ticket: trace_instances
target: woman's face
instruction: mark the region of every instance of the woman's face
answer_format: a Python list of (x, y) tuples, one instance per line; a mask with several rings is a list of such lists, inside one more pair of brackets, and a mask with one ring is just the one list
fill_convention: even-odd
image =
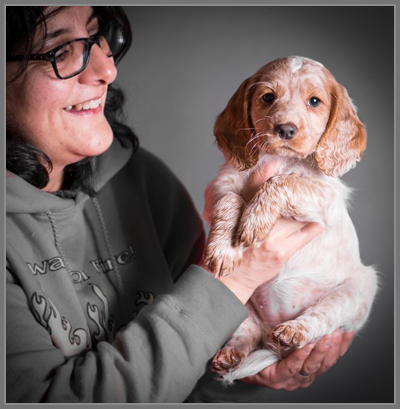
[[(95, 44), (91, 50), (89, 63), (85, 70), (76, 76), (62, 81), (57, 78), (50, 63), (46, 61), (31, 61), (23, 76), (7, 86), (7, 122), (28, 135), (30, 143), (43, 150), (52, 159), (54, 171), (61, 170), (67, 165), (78, 161), (83, 158), (101, 154), (111, 145), (113, 137), (112, 131), (104, 115), (104, 109), (108, 85), (115, 80), (117, 72), (113, 59), (109, 57)], [(88, 37), (98, 32), (98, 22), (91, 7), (76, 6), (67, 8), (47, 20), (48, 37), (43, 53), (71, 39)], [(18, 62), (7, 63), (7, 78), (11, 78), (18, 68)], [(94, 109), (78, 110), (80, 105), (92, 102)], [(101, 104), (96, 106), (99, 99)], [(37, 38), (38, 45), (41, 39)]]

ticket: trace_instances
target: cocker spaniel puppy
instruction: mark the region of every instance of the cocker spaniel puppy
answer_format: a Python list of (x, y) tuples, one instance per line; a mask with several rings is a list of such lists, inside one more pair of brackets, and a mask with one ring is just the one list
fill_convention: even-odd
[[(206, 251), (206, 262), (215, 275), (228, 274), (240, 263), (244, 248), (263, 242), (279, 217), (319, 223), (325, 227), (325, 231), (293, 256), (275, 278), (258, 288), (247, 304), (248, 317), (213, 359), (212, 370), (219, 373), (225, 383), (254, 374), (288, 354), (294, 348), (300, 348), (338, 329), (358, 331), (366, 321), (377, 289), (377, 274), (374, 268), (364, 266), (360, 260), (358, 238), (346, 207), (351, 191), (338, 178), (359, 162), (366, 147), (366, 132), (345, 89), (322, 64), (303, 57), (289, 57), (272, 61), (243, 82), (224, 110), (218, 117), (214, 129), (218, 144), (227, 161), (216, 178), (206, 189), (206, 206), (203, 215), (211, 226)], [(266, 162), (279, 167), (278, 173), (264, 183), (254, 197), (247, 204), (241, 194), (249, 176)]]

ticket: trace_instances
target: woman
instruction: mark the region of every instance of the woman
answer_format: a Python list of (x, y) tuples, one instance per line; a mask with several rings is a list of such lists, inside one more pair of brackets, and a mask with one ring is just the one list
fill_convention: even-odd
[[(215, 353), (246, 317), (244, 304), (259, 285), (275, 276), (292, 254), (321, 232), (320, 226), (281, 220), (271, 234), (270, 245), (248, 250), (241, 265), (232, 276), (216, 279), (202, 265), (204, 234), (201, 222), (186, 191), (168, 168), (152, 155), (138, 147), (135, 135), (118, 120), (123, 95), (111, 87), (117, 75), (116, 64), (129, 48), (131, 36), (128, 22), (123, 11), (116, 7), (7, 7), (7, 368), (7, 402), (181, 402), (187, 399)], [(248, 381), (272, 388), (293, 389), (310, 385), (316, 377), (327, 370), (348, 348), (352, 335), (337, 332), (330, 346), (322, 340), (315, 346), (309, 345)]]

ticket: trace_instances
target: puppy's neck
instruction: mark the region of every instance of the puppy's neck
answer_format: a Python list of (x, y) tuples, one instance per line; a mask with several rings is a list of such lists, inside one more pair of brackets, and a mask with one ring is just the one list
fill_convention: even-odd
[(271, 170), (267, 173), (271, 175), (291, 173), (297, 169), (305, 169), (316, 170), (315, 162), (312, 158), (308, 157), (304, 159), (293, 157), (287, 157), (276, 155), (266, 154), (260, 155), (260, 157), (258, 162), (255, 167), (251, 169), (251, 173), (255, 172), (259, 172), (266, 168)]

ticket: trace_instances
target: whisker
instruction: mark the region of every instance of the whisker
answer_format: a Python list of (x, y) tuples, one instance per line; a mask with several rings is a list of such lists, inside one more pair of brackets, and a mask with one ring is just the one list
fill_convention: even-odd
[(260, 148), (259, 146), (260, 150), (265, 151), (266, 151), (268, 147), (271, 143), (270, 141), (266, 140), (261, 144)]
[(268, 136), (268, 133), (258, 133), (254, 134), (254, 132), (251, 138), (247, 143), (246, 145), (249, 145), (247, 144), (251, 143), (257, 139), (258, 139), (264, 136)]
[[(249, 149), (249, 153), (252, 154), (257, 148), (259, 149), (263, 149), (269, 145), (271, 143), (267, 140), (262, 140), (261, 138), (265, 136), (268, 136), (268, 133), (255, 133), (257, 134), (253, 134), (251, 139), (246, 143), (245, 149)], [(262, 141), (261, 146), (257, 142), (261, 141), (260, 140)]]
[(257, 147), (256, 143), (255, 145), (254, 143), (253, 145), (249, 151), (250, 155), (254, 154), (252, 153), (256, 151)]
[(270, 119), (273, 117), (271, 116), (265, 116), (263, 117), (262, 117), (255, 122), (256, 125), (259, 121)]
[[(249, 152), (252, 153), (255, 148), (256, 148), (257, 144), (255, 141), (259, 138), (258, 134), (253, 135), (255, 136), (252, 136), (246, 144), (245, 147), (246, 150), (249, 149)], [(249, 148), (250, 145), (250, 150)]]

